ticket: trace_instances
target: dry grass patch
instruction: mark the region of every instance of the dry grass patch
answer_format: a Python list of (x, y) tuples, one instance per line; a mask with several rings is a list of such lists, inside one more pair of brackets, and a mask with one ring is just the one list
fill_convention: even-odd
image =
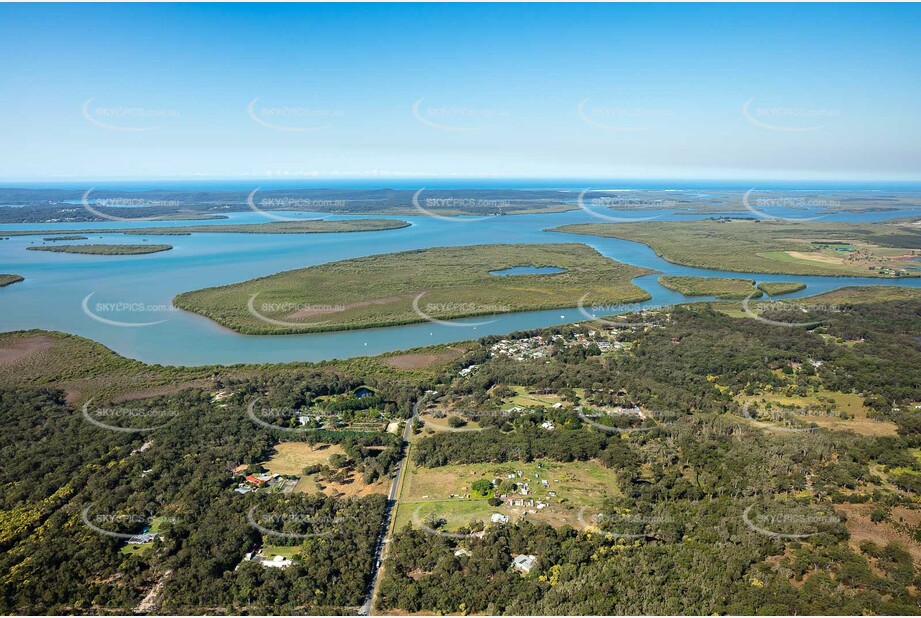
[(327, 465), (329, 457), (335, 454), (346, 454), (340, 445), (324, 444), (311, 444), (304, 442), (280, 442), (275, 448), (275, 452), (269, 460), (261, 463), (270, 473), (301, 476), (305, 467), (316, 464)]
[(846, 528), (850, 534), (849, 545), (859, 552), (859, 544), (863, 541), (871, 541), (881, 547), (891, 542), (898, 542), (906, 547), (916, 564), (921, 564), (921, 545), (909, 535), (900, 531), (887, 521), (875, 523), (870, 520), (870, 513), (875, 506), (868, 504), (835, 504), (835, 509), (847, 517)]
[[(794, 408), (787, 413), (805, 423), (813, 423), (819, 427), (833, 431), (850, 431), (861, 435), (878, 437), (897, 436), (897, 425), (891, 422), (871, 419), (862, 398), (857, 394), (822, 390), (816, 394), (803, 397), (797, 396), (788, 396), (776, 393), (766, 393), (758, 395), (736, 397), (740, 403), (748, 403), (763, 408), (766, 401), (788, 408)], [(817, 408), (824, 404), (816, 396), (834, 400), (834, 409), (846, 413), (850, 417), (846, 419), (831, 415), (824, 415), (816, 413), (804, 413), (806, 408), (813, 406)]]
[(0, 346), (0, 364), (4, 365), (16, 363), (32, 355), (49, 349), (54, 345), (55, 341), (50, 337), (42, 335), (36, 335), (13, 339), (9, 339)]
[(463, 355), (463, 350), (448, 348), (437, 352), (417, 353), (410, 353), (384, 357), (380, 359), (383, 363), (391, 367), (402, 370), (416, 370), (429, 369), (447, 364)]
[[(418, 509), (421, 516), (435, 514), (448, 520), (450, 527), (457, 527), (479, 519), (488, 521), (491, 513), (500, 513), (515, 521), (524, 517), (556, 526), (567, 524), (576, 528), (583, 528), (590, 518), (579, 519), (579, 513), (586, 507), (589, 515), (601, 508), (605, 499), (620, 494), (614, 471), (605, 468), (597, 461), (577, 461), (565, 463), (545, 460), (526, 463), (517, 462), (477, 464), (463, 464), (427, 468), (409, 464), (400, 494), (400, 516), (397, 523), (405, 523)], [(475, 498), (471, 486), (475, 480), (496, 478), (509, 483), (528, 483), (530, 493), (522, 495), (505, 486), (497, 493), (506, 493), (511, 500), (535, 501), (535, 505), (511, 506), (505, 501), (498, 507), (489, 506), (485, 498)], [(537, 508), (537, 502), (548, 504), (543, 508)], [(515, 474), (515, 479), (507, 479), (508, 474)], [(543, 486), (542, 481), (548, 481), (548, 486)]]
[(389, 494), (389, 479), (379, 480), (370, 484), (364, 482), (360, 474), (354, 471), (345, 482), (318, 482), (314, 475), (301, 477), (293, 491), (303, 493), (323, 493), (327, 495), (341, 497), (362, 497), (375, 494), (384, 495)]

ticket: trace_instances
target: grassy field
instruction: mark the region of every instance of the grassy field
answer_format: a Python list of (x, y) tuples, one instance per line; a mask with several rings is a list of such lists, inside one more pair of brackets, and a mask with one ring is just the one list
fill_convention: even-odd
[(154, 244), (146, 245), (124, 244), (109, 245), (103, 244), (87, 244), (85, 245), (66, 245), (44, 246), (33, 246), (27, 247), (28, 250), (91, 255), (137, 255), (154, 253), (171, 250), (173, 246), (165, 244)]
[[(619, 238), (648, 244), (659, 256), (673, 263), (703, 268), (731, 271), (799, 275), (840, 275), (872, 277), (895, 277), (897, 271), (915, 266), (909, 258), (921, 255), (921, 230), (917, 226), (876, 223), (791, 222), (711, 219), (685, 222), (647, 222), (616, 224), (579, 224), (562, 226), (552, 231)], [(919, 270), (906, 270), (902, 276), (921, 276)]]
[(0, 288), (15, 283), (20, 282), (25, 280), (22, 276), (13, 274), (0, 274)]
[(660, 284), (669, 289), (677, 291), (685, 296), (693, 297), (698, 296), (711, 296), (722, 299), (743, 299), (752, 295), (759, 298), (763, 293), (755, 288), (753, 280), (711, 277), (682, 276), (662, 276), (658, 278)]
[(345, 451), (341, 446), (328, 444), (310, 444), (303, 442), (282, 442), (275, 446), (275, 452), (270, 459), (262, 463), (263, 467), (271, 473), (301, 477), (294, 488), (295, 493), (323, 493), (340, 496), (363, 496), (373, 494), (385, 494), (388, 489), (389, 478), (368, 484), (363, 481), (360, 474), (353, 473), (343, 482), (318, 481), (317, 475), (303, 475), (303, 469), (311, 465), (328, 465), (330, 456), (335, 454), (344, 455)]
[(364, 482), (361, 475), (353, 472), (345, 482), (317, 481), (316, 475), (302, 476), (295, 487), (294, 491), (300, 493), (322, 493), (333, 496), (344, 497), (362, 497), (374, 494), (388, 494), (390, 478), (386, 478), (369, 484)]
[[(600, 507), (606, 497), (620, 495), (614, 472), (593, 461), (579, 461), (564, 463), (545, 460), (536, 460), (528, 463), (512, 462), (501, 464), (467, 464), (425, 468), (409, 464), (400, 495), (400, 503), (396, 517), (397, 530), (411, 521), (417, 524), (425, 521), (426, 516), (436, 515), (447, 520), (446, 529), (451, 530), (477, 520), (488, 522), (493, 513), (505, 514), (513, 521), (525, 516), (554, 525), (568, 524), (577, 527), (581, 527), (578, 515), (583, 506), (591, 509)], [(497, 507), (490, 506), (485, 498), (474, 498), (471, 483), (479, 479), (492, 480), (496, 478), (509, 483), (529, 483), (529, 495), (519, 495), (500, 488), (499, 493), (509, 493), (509, 498), (539, 501), (548, 504), (546, 508), (508, 506), (504, 504)], [(507, 479), (508, 474), (515, 474), (517, 479)], [(547, 488), (541, 484), (542, 479), (548, 482)]]
[[(642, 302), (650, 297), (630, 280), (653, 271), (612, 261), (584, 244), (531, 244), (527, 245), (489, 245), (466, 247), (445, 247), (365, 257), (309, 267), (231, 285), (184, 293), (173, 299), (176, 306), (210, 318), (238, 332), (250, 334), (278, 334), (368, 328), (422, 322), (428, 317), (441, 320), (532, 310), (574, 307), (583, 295), (598, 303)], [(565, 272), (553, 274), (498, 276), (490, 272), (527, 265), (562, 268)]]
[[(789, 410), (791, 415), (806, 423), (814, 423), (820, 427), (835, 431), (848, 431), (867, 436), (897, 436), (897, 427), (894, 423), (871, 419), (862, 397), (855, 393), (842, 393), (823, 389), (805, 396), (791, 396), (778, 393), (767, 393), (759, 395), (736, 397), (740, 403), (747, 403), (763, 410), (769, 402), (777, 409)], [(809, 408), (819, 408), (830, 403), (834, 413), (843, 413), (848, 418), (843, 418), (834, 414), (829, 415), (814, 412), (808, 413), (798, 413)]]
[(270, 459), (262, 463), (263, 467), (271, 473), (286, 475), (301, 475), (305, 467), (316, 464), (326, 465), (330, 456), (334, 454), (344, 454), (344, 450), (338, 445), (322, 444), (311, 444), (304, 442), (281, 442), (275, 446), (275, 452)]
[[(124, 545), (120, 550), (121, 553), (127, 555), (142, 555), (154, 547), (154, 540), (145, 543), (131, 544)], [(154, 533), (159, 533), (168, 519), (167, 517), (158, 517), (153, 519), (147, 532)]]
[(293, 559), (301, 550), (301, 545), (281, 546), (283, 545), (271, 545), (267, 544), (262, 546), (261, 553), (265, 560), (272, 561), (277, 555), (287, 559)]
[(799, 282), (761, 282), (756, 287), (761, 291), (770, 296), (780, 295), (792, 293), (803, 290), (807, 287), (806, 284)]
[(427, 434), (430, 432), (459, 431), (481, 431), (483, 427), (477, 422), (465, 418), (466, 424), (459, 428), (454, 428), (450, 427), (448, 419), (452, 416), (458, 416), (463, 418), (460, 414), (456, 414), (448, 410), (445, 417), (441, 418), (437, 418), (430, 412), (424, 412), (420, 414), (419, 418), (425, 423), (423, 431)]
[(190, 225), (167, 227), (144, 227), (125, 229), (97, 229), (57, 231), (53, 230), (35, 231), (19, 231), (3, 232), (9, 236), (47, 235), (46, 240), (54, 240), (50, 235), (61, 234), (106, 234), (113, 233), (135, 235), (189, 235), (193, 233), (243, 233), (266, 234), (296, 234), (381, 231), (406, 227), (410, 225), (407, 221), (389, 219), (373, 219), (327, 220), (317, 219), (301, 221), (278, 221), (256, 224), (234, 224)]

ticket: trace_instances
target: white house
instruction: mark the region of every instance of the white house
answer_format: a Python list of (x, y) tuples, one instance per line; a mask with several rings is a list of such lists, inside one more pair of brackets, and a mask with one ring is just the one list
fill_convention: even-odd
[(536, 565), (537, 557), (533, 555), (516, 555), (513, 560), (513, 567), (524, 573), (529, 573), (532, 568)]

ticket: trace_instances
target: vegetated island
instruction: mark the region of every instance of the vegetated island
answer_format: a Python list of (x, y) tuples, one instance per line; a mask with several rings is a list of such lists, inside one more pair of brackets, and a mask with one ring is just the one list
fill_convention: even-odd
[[(630, 283), (634, 277), (656, 272), (616, 262), (583, 244), (530, 244), (444, 247), (357, 258), (290, 271), (239, 283), (180, 294), (174, 300), (175, 306), (204, 315), (236, 331), (248, 334), (283, 334), (368, 328), (513, 312), (576, 307), (581, 297), (594, 304), (634, 303), (650, 299), (648, 293)], [(561, 268), (561, 273), (502, 276), (490, 272), (524, 265)]]
[(712, 296), (718, 298), (731, 300), (762, 296), (762, 291), (755, 289), (754, 280), (729, 278), (689, 276), (661, 276), (657, 279), (662, 286), (680, 293), (685, 296), (691, 297), (700, 296)]
[(14, 274), (0, 274), (0, 287), (4, 287), (12, 284), (24, 281), (24, 277)]
[(63, 235), (57, 236), (46, 237), (41, 240), (51, 242), (69, 241), (88, 240), (88, 237), (79, 235)]
[(11, 236), (69, 234), (109, 234), (114, 233), (134, 235), (189, 235), (193, 233), (232, 233), (277, 234), (337, 233), (350, 232), (368, 232), (398, 229), (411, 226), (407, 221), (392, 219), (368, 219), (330, 220), (316, 219), (311, 220), (287, 222), (281, 221), (253, 224), (223, 224), (187, 226), (72, 230), (59, 231), (49, 230), (21, 231), (5, 232)]
[(803, 290), (807, 287), (806, 284), (799, 282), (761, 282), (756, 287), (769, 296), (774, 296), (788, 294)]
[(172, 245), (162, 244), (138, 245), (131, 244), (117, 245), (95, 244), (88, 244), (86, 245), (66, 245), (44, 246), (33, 246), (27, 247), (27, 250), (91, 255), (137, 255), (155, 253), (173, 249)]
[(913, 259), (921, 255), (921, 230), (917, 226), (876, 223), (798, 222), (724, 219), (710, 219), (695, 221), (667, 222), (640, 222), (616, 224), (577, 224), (561, 226), (550, 231), (587, 235), (618, 238), (647, 244), (660, 256), (673, 263), (701, 268), (741, 272), (799, 275), (880, 277), (887, 278), (921, 276), (921, 268)]

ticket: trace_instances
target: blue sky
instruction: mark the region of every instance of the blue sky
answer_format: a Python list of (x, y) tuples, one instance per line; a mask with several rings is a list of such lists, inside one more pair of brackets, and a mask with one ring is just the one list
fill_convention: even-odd
[(0, 178), (7, 180), (190, 178), (421, 177), (828, 179), (920, 179), (921, 169), (921, 7), (915, 5), (630, 5), (474, 5), (319, 5), (44, 5), (0, 5)]

